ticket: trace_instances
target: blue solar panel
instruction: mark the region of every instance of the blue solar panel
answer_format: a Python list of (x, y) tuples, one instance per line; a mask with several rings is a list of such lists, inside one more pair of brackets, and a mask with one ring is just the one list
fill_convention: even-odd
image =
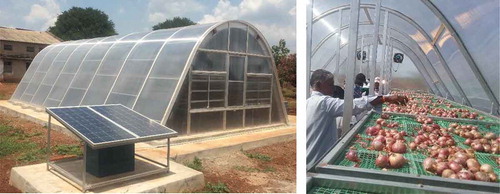
[(97, 144), (105, 142), (122, 140), (135, 138), (135, 137), (110, 121), (95, 112), (87, 107), (74, 107), (70, 108), (57, 108), (51, 109), (52, 113), (59, 118), (64, 122), (90, 141), (95, 144)]
[(149, 140), (159, 139), (176, 136), (178, 133), (122, 105), (103, 105), (101, 106), (64, 107), (51, 108), (47, 108), (47, 112), (55, 118), (94, 148), (101, 148), (113, 146), (122, 145)]
[(168, 133), (176, 133), (176, 132), (154, 121), (131, 110), (124, 106), (120, 105), (107, 105), (105, 106), (90, 106), (91, 108), (120, 125), (132, 132), (140, 137), (152, 136), (157, 135)]

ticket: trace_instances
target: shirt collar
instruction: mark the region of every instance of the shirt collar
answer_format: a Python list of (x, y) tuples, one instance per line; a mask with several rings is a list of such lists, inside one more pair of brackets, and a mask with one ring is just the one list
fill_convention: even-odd
[(322, 92), (316, 91), (312, 91), (311, 96), (324, 96), (324, 94), (320, 93)]

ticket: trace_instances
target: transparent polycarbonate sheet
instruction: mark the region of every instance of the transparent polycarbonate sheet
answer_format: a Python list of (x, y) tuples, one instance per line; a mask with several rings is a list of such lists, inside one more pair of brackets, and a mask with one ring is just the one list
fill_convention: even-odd
[(47, 98), (43, 104), (46, 107), (57, 107), (60, 103), (63, 98), (79, 67), (84, 58), (88, 52), (93, 46), (93, 44), (82, 44), (71, 54), (61, 72), (58, 76), (55, 83), (51, 89)]
[(270, 122), (269, 118), (269, 113), (270, 109), (268, 108), (261, 108), (259, 109), (249, 109), (245, 110), (245, 126), (248, 127), (256, 126), (261, 125), (269, 124)]
[[(427, 54), (427, 57), (434, 67), (437, 72), (444, 83), (444, 84), (453, 97), (457, 102), (461, 102), (461, 96), (456, 87), (454, 86), (450, 77), (445, 70), (442, 63), (440, 62), (436, 53), (434, 49)], [(446, 96), (447, 95), (443, 96), (446, 97)]]
[(182, 28), (176, 28), (172, 29), (167, 29), (157, 30), (144, 37), (143, 40), (164, 40), (170, 37), (173, 33), (177, 32), (177, 31)]
[[(313, 17), (315, 17), (329, 10), (340, 6), (349, 5), (351, 2), (351, 0), (337, 0), (333, 1), (329, 0), (314, 0), (313, 9)], [(363, 4), (363, 1), (362, 2)]]
[(230, 56), (229, 63), (229, 80), (242, 81), (244, 80), (245, 66), (245, 57), (237, 56)]
[(33, 98), (31, 103), (34, 104), (42, 106), (50, 91), (58, 76), (66, 63), (66, 60), (73, 52), (78, 46), (79, 45), (68, 45), (61, 51), (55, 59), (45, 76)]
[(46, 74), (48, 69), (49, 69), (52, 64), (54, 60), (61, 50), (65, 48), (65, 45), (57, 45), (51, 50), (50, 50), (41, 62), (38, 67), (25, 91), (21, 97), (21, 100), (27, 102), (31, 102), (31, 101), (39, 86)]
[(137, 43), (133, 42), (120, 43), (118, 42), (113, 45), (108, 52), (102, 63), (98, 69), (94, 78), (82, 100), (82, 105), (91, 105), (104, 104), (106, 98), (110, 91), (115, 79), (119, 72), (126, 58), (133, 47)]
[(172, 37), (170, 41), (185, 41), (187, 42), (198, 41), (198, 39), (202, 38), (202, 36), (208, 29), (214, 25), (215, 24), (211, 23), (209, 24), (202, 24), (191, 26), (190, 25), (188, 29), (181, 30), (173, 36)]
[(209, 112), (205, 113), (199, 113), (191, 114), (191, 133), (197, 133), (206, 132), (223, 129), (223, 112)]
[(475, 77), (465, 59), (458, 49), (457, 44), (453, 38), (444, 39), (437, 45), (447, 63), (450, 65), (451, 70), (454, 75), (472, 104), (472, 106), (480, 110), (489, 111), (491, 106), (491, 103), (483, 89), (480, 87), (480, 83)]
[(314, 36), (312, 38), (312, 48), (316, 48), (318, 46), (319, 42), (332, 33), (339, 30), (340, 26), (338, 17), (340, 16), (338, 11), (337, 11), (320, 19), (313, 24), (313, 32)]
[(246, 25), (239, 23), (229, 23), (230, 29), (230, 37), (229, 50), (239, 52), (246, 52), (247, 44), (247, 25)]
[(207, 36), (202, 43), (201, 42), (200, 48), (208, 49), (221, 50), (228, 50), (228, 43), (229, 29), (228, 24), (224, 24), (217, 27), (207, 34)]
[(248, 38), (248, 51), (246, 52), (250, 53), (262, 55), (268, 55), (267, 47), (264, 42), (262, 37), (253, 29), (252, 28), (248, 28), (249, 37)]
[[(498, 0), (469, 1), (465, 0), (452, 1), (448, 0), (432, 1), (441, 11), (457, 32), (468, 50), (486, 81), (492, 90), (497, 99), (500, 100), (500, 65), (498, 65), (500, 60), (499, 53), (500, 47), (499, 43), (500, 25), (499, 21), (500, 15), (500, 5)], [(452, 38), (446, 31), (438, 42)]]
[(166, 119), (166, 126), (170, 128), (174, 129), (180, 134), (186, 134), (187, 132), (187, 118), (189, 113), (188, 104), (188, 95), (189, 89), (188, 85), (189, 83), (189, 79), (184, 79), (177, 97), (175, 102), (170, 102), (173, 103), (173, 107), (171, 113)]
[(198, 51), (192, 66), (193, 70), (215, 71), (225, 71), (226, 67), (226, 58), (227, 54), (221, 53), (217, 53), (201, 51)]
[(138, 33), (134, 33), (126, 36), (121, 39), (121, 41), (136, 41), (141, 39), (148, 34), (152, 32), (140, 32)]
[(94, 77), (95, 74), (100, 65), (103, 58), (106, 54), (109, 49), (114, 43), (103, 43), (95, 45), (85, 58), (71, 83), (70, 87), (66, 94), (66, 98), (62, 99), (61, 106), (72, 106), (79, 105), (82, 100), (84, 96), (83, 95), (74, 97), (73, 93), (81, 94), (79, 93), (85, 93)]
[[(140, 94), (134, 109), (135, 110), (155, 120), (161, 120), (165, 113), (167, 106), (171, 103), (172, 96), (178, 84), (180, 76), (185, 67), (186, 62), (189, 58), (190, 50), (192, 50), (195, 42), (189, 42), (185, 43), (181, 42), (171, 42), (166, 44), (160, 53), (158, 58), (153, 66), (149, 77), (145, 82), (144, 88)], [(176, 56), (174, 57), (168, 57), (170, 56)]]
[(135, 49), (131, 52), (129, 57), (125, 63), (107, 100), (105, 103), (108, 104), (121, 104), (130, 108), (132, 108), (135, 99), (139, 93), (141, 88), (152, 65), (155, 58), (164, 42), (142, 42), (137, 45)]
[(271, 63), (270, 58), (261, 57), (249, 56), (248, 57), (248, 63), (247, 72), (250, 73), (264, 73), (268, 74), (271, 73)]
[(11, 98), (14, 99), (19, 100), (29, 83), (39, 65), (42, 60), (46, 55), (54, 46), (48, 46), (38, 53), (35, 57), (31, 63), (30, 67), (28, 69), (20, 82), (17, 87)]

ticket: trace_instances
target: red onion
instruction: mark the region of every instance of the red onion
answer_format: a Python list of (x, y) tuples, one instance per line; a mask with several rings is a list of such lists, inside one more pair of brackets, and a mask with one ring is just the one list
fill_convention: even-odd
[(377, 124), (381, 124), (384, 120), (385, 119), (380, 118), (379, 117), (376, 121)]
[(406, 153), (406, 145), (403, 143), (404, 142), (399, 140), (391, 146), (391, 151), (397, 153)]
[(490, 179), (491, 182), (497, 182), (498, 180), (498, 176), (493, 172), (489, 173), (488, 174), (488, 175)]
[(462, 158), (455, 157), (453, 160), (453, 162), (454, 162), (462, 166), (466, 166), (466, 159)]
[(472, 173), (466, 170), (463, 170), (458, 173), (458, 178), (464, 180), (472, 180), (474, 176)]
[(383, 135), (379, 135), (375, 137), (374, 140), (375, 141), (379, 141), (383, 143), (387, 142), (386, 141), (385, 137)]
[(444, 148), (443, 148), (439, 150), (439, 154), (442, 154), (448, 156), (450, 153), (448, 149)]
[(375, 140), (371, 142), (371, 146), (375, 149), (374, 150), (380, 151), (383, 150), (384, 146), (384, 145), (381, 141), (377, 140)]
[(381, 154), (377, 157), (377, 158), (375, 162), (376, 166), (381, 168), (385, 168), (389, 167), (389, 157), (385, 155)]
[(414, 142), (412, 142), (409, 144), (410, 150), (415, 150), (417, 148), (417, 144)]
[(493, 167), (491, 165), (487, 164), (483, 164), (482, 166), (481, 164), (480, 171), (483, 172), (488, 173), (492, 173), (493, 171)]
[(358, 162), (359, 160), (358, 156), (357, 155), (357, 151), (353, 149), (350, 149), (348, 153), (346, 155), (346, 159), (347, 159), (354, 162)]
[(484, 152), (489, 153), (491, 152), (492, 148), (490, 144), (483, 144), (483, 148)]
[(496, 138), (496, 137), (495, 133), (489, 132), (485, 134), (484, 137), (485, 138), (489, 140), (497, 139)]
[(439, 175), (443, 174), (442, 173), (445, 169), (449, 169), (449, 167), (447, 163), (445, 162), (439, 162), (438, 164), (437, 162), (436, 169), (436, 173)]
[(454, 179), (458, 179), (459, 178), (457, 174), (453, 174), (448, 177), (449, 178)]
[(462, 165), (461, 165), (457, 163), (452, 161), (453, 162), (449, 162), (449, 164), (448, 164), (451, 170), (452, 170), (456, 173), (457, 173), (463, 169)]
[(484, 150), (483, 146), (479, 143), (473, 142), (471, 145), (474, 150), (480, 152), (484, 151)]
[(426, 158), (423, 162), (423, 166), (425, 170), (433, 173), (436, 171), (436, 165), (437, 165), (436, 161), (432, 158)]
[(467, 168), (472, 172), (476, 172), (479, 171), (480, 167), (480, 165), (477, 161), (477, 160), (470, 158), (472, 159), (468, 159), (466, 162), (467, 164)]
[(464, 143), (466, 145), (471, 145), (472, 141), (472, 139), (468, 138), (467, 138)]
[(452, 170), (450, 169), (446, 169), (443, 171), (441, 176), (447, 178), (448, 178), (453, 174), (454, 174), (456, 173)]
[(483, 172), (476, 172), (474, 175), (475, 180), (481, 181), (488, 182), (490, 179), (488, 174)]
[(406, 163), (406, 159), (404, 158), (402, 154), (397, 154), (391, 154), (389, 158), (389, 163), (391, 168), (399, 168), (403, 167)]

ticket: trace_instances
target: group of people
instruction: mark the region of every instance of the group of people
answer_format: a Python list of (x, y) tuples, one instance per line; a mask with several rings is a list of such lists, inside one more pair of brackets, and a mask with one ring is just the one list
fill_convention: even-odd
[[(337, 123), (337, 118), (342, 117), (344, 109), (344, 92), (343, 88), (334, 84), (334, 75), (330, 72), (322, 69), (318, 69), (312, 73), (310, 80), (311, 91), (311, 95), (307, 100), (306, 110), (307, 116), (306, 120), (307, 130), (307, 169), (314, 167), (322, 158), (337, 142), (341, 134), (341, 130)], [(366, 77), (362, 74), (357, 74), (355, 82), (353, 107), (353, 115), (358, 115), (375, 107), (380, 106), (384, 103), (395, 103), (404, 105), (408, 102), (408, 98), (404, 96), (379, 96), (376, 91), (374, 96), (368, 93)]]

